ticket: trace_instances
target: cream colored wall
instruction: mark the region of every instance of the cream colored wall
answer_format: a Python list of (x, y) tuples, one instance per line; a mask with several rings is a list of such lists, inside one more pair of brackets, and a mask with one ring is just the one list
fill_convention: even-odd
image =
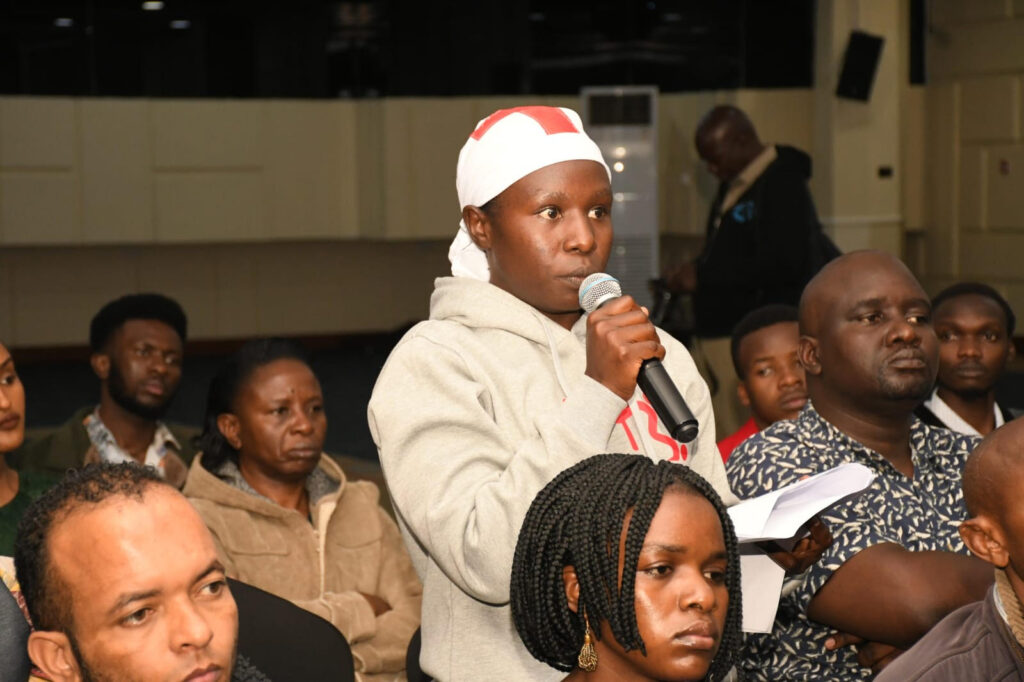
[[(0, 97), (0, 340), (17, 347), (84, 344), (89, 317), (106, 301), (129, 291), (160, 290), (181, 300), (191, 316), (193, 338), (220, 338), (267, 334), (341, 333), (387, 329), (425, 316), (432, 278), (447, 271), (446, 246), (459, 218), (453, 179), (458, 151), (474, 123), (496, 109), (533, 102), (578, 107), (577, 97), (523, 98), (504, 97), (359, 101), (196, 101)], [(664, 95), (660, 105), (662, 227), (667, 234), (700, 235), (714, 185), (693, 151), (692, 132), (700, 115), (717, 102), (733, 102), (750, 111), (765, 139), (811, 147), (811, 91), (779, 90)]]
[(926, 202), (927, 231), (924, 268), (925, 281), (933, 291), (955, 280), (982, 280), (1002, 289), (1018, 312), (1024, 310), (1024, 267), (1020, 266), (1024, 250), (1024, 149), (1021, 92), (1024, 81), (1024, 2), (1009, 0), (932, 0), (929, 4), (928, 70), (926, 144), (927, 167)]
[[(822, 221), (842, 250), (878, 248), (903, 256), (903, 181), (905, 174), (901, 157), (903, 130), (901, 111), (908, 80), (906, 69), (906, 41), (910, 3), (888, 0), (835, 0), (817, 3), (815, 42), (815, 68), (814, 111), (815, 143), (812, 149), (818, 171), (812, 185)], [(835, 92), (851, 30), (860, 30), (883, 37), (884, 41), (869, 100), (865, 102), (836, 97)], [(880, 167), (889, 167), (894, 172), (888, 177), (879, 176)]]
[(386, 242), (362, 240), (354, 241), (124, 246), (7, 248), (0, 252), (0, 341), (12, 347), (86, 345), (89, 320), (102, 304), (127, 292), (158, 291), (174, 297), (184, 306), (190, 318), (190, 335), (194, 340), (281, 334), (331, 334), (392, 329), (408, 321), (425, 318), (433, 279), (447, 268), (447, 242)]

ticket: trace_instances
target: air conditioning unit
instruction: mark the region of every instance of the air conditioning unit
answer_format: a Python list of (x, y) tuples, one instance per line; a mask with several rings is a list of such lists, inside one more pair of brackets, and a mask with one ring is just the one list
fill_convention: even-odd
[(657, 119), (658, 89), (652, 86), (608, 86), (581, 88), (581, 110), (586, 130), (599, 146), (612, 174), (614, 240), (607, 271), (620, 280), (624, 291), (649, 308), (654, 304), (647, 282), (659, 274)]

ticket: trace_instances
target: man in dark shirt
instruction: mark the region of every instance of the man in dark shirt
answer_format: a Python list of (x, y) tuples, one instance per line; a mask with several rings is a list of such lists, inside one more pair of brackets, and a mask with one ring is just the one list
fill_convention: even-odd
[(736, 382), (729, 357), (729, 336), (743, 315), (764, 304), (777, 303), (796, 305), (803, 288), (822, 263), (815, 250), (822, 232), (807, 183), (812, 171), (809, 155), (791, 146), (763, 144), (748, 116), (737, 107), (724, 105), (715, 107), (702, 118), (695, 135), (696, 148), (709, 169), (721, 182), (709, 214), (705, 247), (695, 262), (685, 264), (667, 278), (672, 289), (693, 292), (696, 323), (697, 354), (704, 359), (713, 398), (718, 433), (730, 433), (739, 427), (743, 411), (736, 399)]
[(1016, 318), (1007, 301), (994, 289), (982, 283), (966, 282), (956, 284), (940, 292), (933, 300), (933, 322), (940, 344), (939, 369), (936, 387), (930, 396), (915, 412), (925, 423), (972, 435), (983, 436), (1018, 415), (1009, 408), (996, 403), (995, 386), (1015, 352), (1012, 337)]
[(930, 321), (930, 302), (917, 281), (900, 261), (889, 254), (868, 251), (849, 254), (828, 264), (809, 284), (800, 302), (800, 359), (806, 371), (810, 403), (796, 420), (779, 421), (741, 444), (726, 463), (730, 484), (739, 497), (749, 498), (850, 461), (870, 467), (876, 478), (862, 496), (831, 507), (821, 515), (835, 541), (808, 571), (794, 591), (784, 596), (771, 635), (751, 637), (744, 666), (754, 680), (869, 680), (873, 672), (860, 666), (852, 647), (825, 648), (835, 629), (874, 642), (906, 649), (951, 610), (982, 598), (992, 581), (991, 567), (968, 554), (956, 528), (966, 515), (961, 488), (961, 471), (978, 439), (925, 425), (913, 417), (913, 409), (930, 390), (936, 373), (939, 345)]

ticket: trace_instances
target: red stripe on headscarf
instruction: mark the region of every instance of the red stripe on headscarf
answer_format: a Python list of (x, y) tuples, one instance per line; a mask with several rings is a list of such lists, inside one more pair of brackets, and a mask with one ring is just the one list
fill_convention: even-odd
[(510, 115), (516, 113), (521, 113), (535, 120), (548, 135), (559, 133), (576, 133), (580, 132), (565, 113), (556, 107), (534, 106), (517, 107), (497, 111), (490, 116), (471, 134), (471, 138), (478, 140), (495, 124)]

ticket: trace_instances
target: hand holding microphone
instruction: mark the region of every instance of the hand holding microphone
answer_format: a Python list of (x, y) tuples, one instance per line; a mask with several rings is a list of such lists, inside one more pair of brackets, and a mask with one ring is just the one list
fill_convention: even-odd
[(631, 297), (622, 295), (619, 281), (604, 273), (596, 273), (587, 277), (580, 286), (579, 297), (581, 307), (590, 314), (587, 324), (587, 375), (604, 385), (625, 400), (629, 400), (637, 384), (644, 392), (658, 416), (674, 439), (681, 442), (691, 442), (698, 434), (698, 423), (660, 361), (665, 355), (665, 349), (660, 343), (656, 330), (644, 311)]

